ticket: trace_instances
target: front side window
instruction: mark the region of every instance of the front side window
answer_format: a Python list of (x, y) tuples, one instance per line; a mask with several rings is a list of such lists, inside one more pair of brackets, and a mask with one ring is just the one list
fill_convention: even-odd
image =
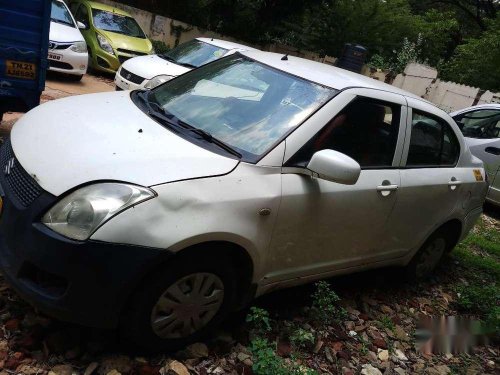
[(185, 74), (151, 91), (150, 99), (155, 105), (160, 105), (165, 112), (191, 127), (205, 131), (238, 151), (245, 161), (255, 162), (285, 136), (292, 131), (335, 95), (336, 91), (274, 69), (240, 55), (232, 55)]
[(345, 154), (357, 161), (361, 167), (366, 169), (391, 167), (394, 158), (400, 123), (401, 109), (399, 105), (362, 97), (358, 97), (348, 105), (335, 117), (293, 157), (287, 164), (291, 166), (306, 167), (314, 153), (326, 149), (331, 149)]
[(51, 9), (51, 21), (62, 24), (68, 26), (75, 27), (73, 19), (70, 13), (65, 4), (61, 1), (56, 0), (52, 0)]
[(159, 56), (166, 59), (181, 65), (185, 65), (189, 67), (199, 67), (220, 58), (224, 56), (228, 50), (223, 48), (218, 47), (195, 39), (186, 43), (184, 43), (164, 54)]
[(78, 22), (81, 22), (88, 27), (89, 25), (89, 16), (87, 7), (83, 4), (81, 4), (78, 8), (77, 12), (75, 13), (75, 17)]
[(487, 139), (500, 138), (500, 110), (490, 109), (484, 109), (482, 110), (478, 110), (459, 115), (454, 118), (465, 137)]
[(457, 163), (460, 151), (459, 143), (451, 127), (443, 120), (431, 115), (419, 111), (413, 110), (411, 137), (407, 162), (407, 167), (446, 166), (453, 166)]
[(101, 30), (125, 35), (138, 38), (145, 39), (146, 37), (144, 33), (136, 21), (132, 17), (121, 15), (114, 13), (102, 10), (96, 9), (92, 9), (93, 21), (95, 27)]

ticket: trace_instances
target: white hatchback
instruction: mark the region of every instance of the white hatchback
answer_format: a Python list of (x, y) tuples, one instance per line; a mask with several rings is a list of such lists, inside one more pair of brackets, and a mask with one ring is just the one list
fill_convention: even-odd
[(51, 101), (27, 113), (14, 125), (10, 140), (0, 149), (0, 182), (3, 210), (0, 226), (0, 263), (3, 275), (16, 290), (39, 309), (61, 319), (99, 327), (119, 327), (125, 339), (154, 350), (179, 347), (207, 333), (231, 311), (248, 303), (252, 298), (274, 290), (340, 274), (387, 266), (403, 267), (407, 278), (425, 277), (471, 229), (481, 213), (487, 187), (482, 162), (472, 155), (452, 117), (420, 98), (369, 78), (316, 62), (270, 53), (254, 51), (234, 54), (201, 67), (152, 90), (96, 94)]
[(181, 44), (167, 53), (136, 57), (126, 61), (117, 72), (115, 78), (116, 90), (151, 89), (193, 69), (218, 59), (237, 52), (241, 52), (256, 49), (240, 44), (222, 40), (206, 38), (197, 38), (188, 42)]
[(78, 25), (65, 3), (61, 0), (52, 0), (51, 17), (49, 40), (49, 51), (48, 55), (49, 63), (49, 70), (68, 74), (75, 80), (80, 80), (87, 71), (88, 63), (88, 53), (86, 43), (79, 29), (82, 25)]

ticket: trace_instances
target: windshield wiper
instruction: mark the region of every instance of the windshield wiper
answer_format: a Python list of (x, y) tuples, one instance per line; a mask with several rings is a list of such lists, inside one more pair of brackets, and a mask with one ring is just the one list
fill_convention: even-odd
[(242, 154), (235, 150), (235, 149), (224, 142), (216, 138), (210, 133), (202, 129), (194, 127), (181, 120), (177, 119), (177, 123), (189, 131), (194, 133), (198, 135), (203, 139), (208, 142), (216, 145), (227, 152), (235, 156), (240, 159), (242, 158)]
[(160, 121), (163, 125), (176, 132), (179, 132), (180, 128), (184, 129), (200, 136), (204, 140), (215, 145), (240, 159), (242, 158), (242, 154), (224, 142), (216, 138), (211, 134), (203, 129), (197, 128), (181, 120), (166, 110), (161, 105), (154, 101), (149, 100), (149, 91), (143, 91), (136, 94), (146, 106), (148, 110), (148, 115)]
[(197, 68), (197, 66), (192, 64), (186, 63), (181, 62), (177, 61), (176, 64), (189, 68), (193, 69)]

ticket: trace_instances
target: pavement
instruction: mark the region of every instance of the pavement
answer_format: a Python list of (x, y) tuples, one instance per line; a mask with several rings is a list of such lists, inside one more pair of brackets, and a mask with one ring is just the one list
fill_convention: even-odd
[[(58, 99), (70, 96), (94, 93), (114, 91), (115, 87), (113, 80), (114, 77), (89, 74), (84, 75), (80, 82), (76, 82), (72, 81), (65, 75), (52, 72), (48, 72), (45, 89), (42, 94), (41, 99), (42, 103), (52, 100)], [(0, 127), (0, 137), (9, 135), (14, 123), (23, 115), (22, 113), (8, 112), (3, 115), (3, 120)]]

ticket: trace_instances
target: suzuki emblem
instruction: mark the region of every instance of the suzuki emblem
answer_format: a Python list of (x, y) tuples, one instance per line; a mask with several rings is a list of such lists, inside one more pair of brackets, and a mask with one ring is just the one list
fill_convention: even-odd
[(13, 156), (11, 159), (9, 159), (5, 166), (4, 173), (6, 176), (10, 175), (11, 171), (14, 167), (15, 159)]
[(127, 74), (126, 78), (128, 79), (126, 80), (130, 80), (131, 76), (131, 74)]

